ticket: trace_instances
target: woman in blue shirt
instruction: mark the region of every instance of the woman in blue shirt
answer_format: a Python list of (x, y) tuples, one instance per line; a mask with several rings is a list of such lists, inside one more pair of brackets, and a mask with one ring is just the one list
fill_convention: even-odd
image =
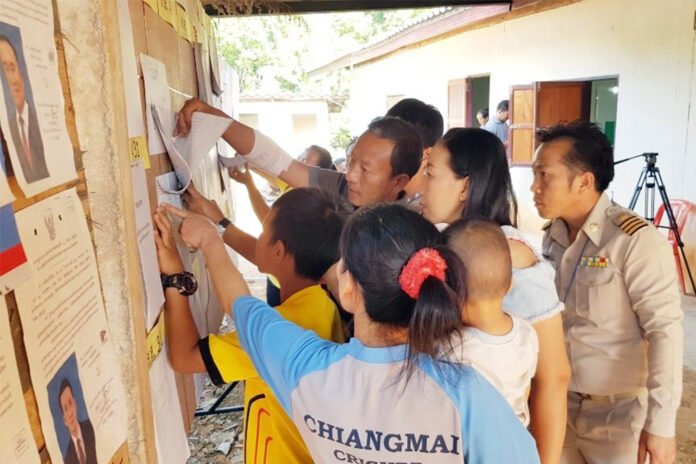
[(180, 233), (187, 246), (203, 250), (219, 300), (234, 318), (240, 341), (261, 377), (269, 384), (288, 414), (292, 417), (315, 461), (325, 463), (538, 463), (534, 440), (496, 389), (471, 367), (446, 361), (438, 353), (460, 327), (460, 307), (465, 293), (462, 264), (451, 250), (436, 244), (437, 229), (416, 213), (396, 204), (365, 207), (352, 215), (343, 231), (340, 248), (342, 258), (338, 267), (339, 294), (343, 307), (354, 314), (355, 338), (343, 345), (327, 341), (287, 321), (262, 301), (251, 297), (242, 277), (234, 267), (210, 220), (167, 206), (167, 210), (183, 218)]

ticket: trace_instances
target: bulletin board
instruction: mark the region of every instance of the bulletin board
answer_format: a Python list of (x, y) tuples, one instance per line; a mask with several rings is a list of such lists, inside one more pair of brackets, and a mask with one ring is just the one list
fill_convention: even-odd
[[(215, 36), (214, 26), (198, 0), (127, 0), (132, 26), (132, 36), (138, 71), (140, 102), (144, 119), (147, 110), (145, 106), (145, 92), (140, 65), (140, 53), (164, 63), (166, 69), (173, 111), (178, 110), (188, 98), (200, 96), (200, 89), (206, 89), (206, 99), (212, 104), (222, 108), (225, 102), (221, 92), (235, 93), (231, 87), (213, 92), (214, 84), (199, 81), (196, 65), (196, 47), (205, 42), (204, 52), (213, 54), (210, 73), (219, 77), (221, 71), (215, 66), (222, 66), (222, 73), (232, 73), (228, 67), (220, 63), (214, 46)], [(7, 162), (7, 181), (15, 200), (11, 203), (15, 216), (30, 207), (55, 196), (75, 191), (80, 201), (90, 234), (101, 225), (92, 221), (87, 182), (71, 93), (65, 47), (76, 47), (61, 31), (58, 0), (52, 0), (57, 65), (64, 101), (64, 116), (75, 164), (76, 178), (32, 196), (26, 196), (13, 171), (13, 164)], [(23, 328), (14, 291), (0, 295), (7, 307), (12, 341), (22, 392), (34, 442), (42, 463), (52, 462), (47, 446), (34, 388)], [(216, 157), (222, 146), (210, 151), (208, 157), (192, 171), (192, 180), (201, 193), (217, 202), (227, 217), (234, 218), (234, 201), (229, 177), (223, 176)], [(144, 153), (141, 145), (139, 150), (123, 151), (124, 158), (147, 157), (146, 179), (150, 206), (153, 211), (158, 203), (156, 178), (173, 170), (167, 153)], [(183, 423), (188, 434), (196, 407), (196, 385), (201, 383), (201, 378), (195, 379), (192, 375), (175, 375)], [(223, 313), (209, 284), (200, 300), (192, 300), (192, 310), (204, 314), (204, 326), (198, 330), (215, 331)], [(128, 441), (124, 440), (109, 462), (126, 463), (131, 461)], [(194, 271), (204, 281), (207, 277), (204, 261), (194, 261)], [(101, 280), (99, 294), (108, 293), (110, 282)], [(8, 154), (7, 134), (3, 133), (2, 141), (3, 153)], [(144, 351), (139, 363), (146, 365), (150, 363)], [(146, 443), (156, 438), (146, 433)], [(226, 111), (232, 113), (228, 97)], [(153, 453), (148, 453), (148, 461), (152, 462)], [(163, 351), (153, 356), (167, 356)], [(129, 269), (135, 274), (141, 269)]]

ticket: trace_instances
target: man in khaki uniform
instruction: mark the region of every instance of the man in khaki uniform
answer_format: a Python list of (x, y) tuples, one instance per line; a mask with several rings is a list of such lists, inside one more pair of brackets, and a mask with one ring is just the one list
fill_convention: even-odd
[(556, 268), (556, 285), (560, 298), (565, 301), (564, 331), (572, 372), (568, 396), (568, 420), (562, 461), (566, 463), (643, 463), (648, 454), (652, 464), (673, 463), (676, 455), (675, 426), (676, 413), (681, 399), (683, 352), (682, 310), (673, 256), (666, 240), (653, 226), (629, 210), (614, 204), (604, 192), (614, 175), (612, 147), (599, 128), (589, 123), (577, 122), (540, 131), (541, 143), (534, 162), (534, 182), (531, 189), (540, 215), (551, 220), (545, 227), (543, 250)]

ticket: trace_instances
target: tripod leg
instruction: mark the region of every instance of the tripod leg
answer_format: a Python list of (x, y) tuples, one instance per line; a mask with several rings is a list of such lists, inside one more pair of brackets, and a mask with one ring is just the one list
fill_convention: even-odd
[(696, 293), (696, 285), (694, 284), (694, 280), (684, 249), (684, 244), (681, 238), (673, 211), (660, 173), (659, 168), (655, 168), (655, 177), (657, 185), (669, 222), (669, 227), (673, 234), (680, 249), (692, 290)]
[(647, 168), (643, 168), (636, 184), (632, 198), (629, 204), (629, 209), (634, 210), (638, 199), (645, 182), (647, 174)]

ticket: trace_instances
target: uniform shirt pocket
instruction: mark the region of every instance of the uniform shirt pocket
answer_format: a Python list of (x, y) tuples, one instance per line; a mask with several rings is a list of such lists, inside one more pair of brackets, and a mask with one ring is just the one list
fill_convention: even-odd
[(614, 269), (610, 267), (601, 268), (597, 267), (579, 267), (576, 278), (577, 279), (575, 295), (575, 309), (579, 316), (587, 318), (595, 322), (602, 322), (608, 319), (613, 308), (617, 303), (615, 285), (619, 280)]

